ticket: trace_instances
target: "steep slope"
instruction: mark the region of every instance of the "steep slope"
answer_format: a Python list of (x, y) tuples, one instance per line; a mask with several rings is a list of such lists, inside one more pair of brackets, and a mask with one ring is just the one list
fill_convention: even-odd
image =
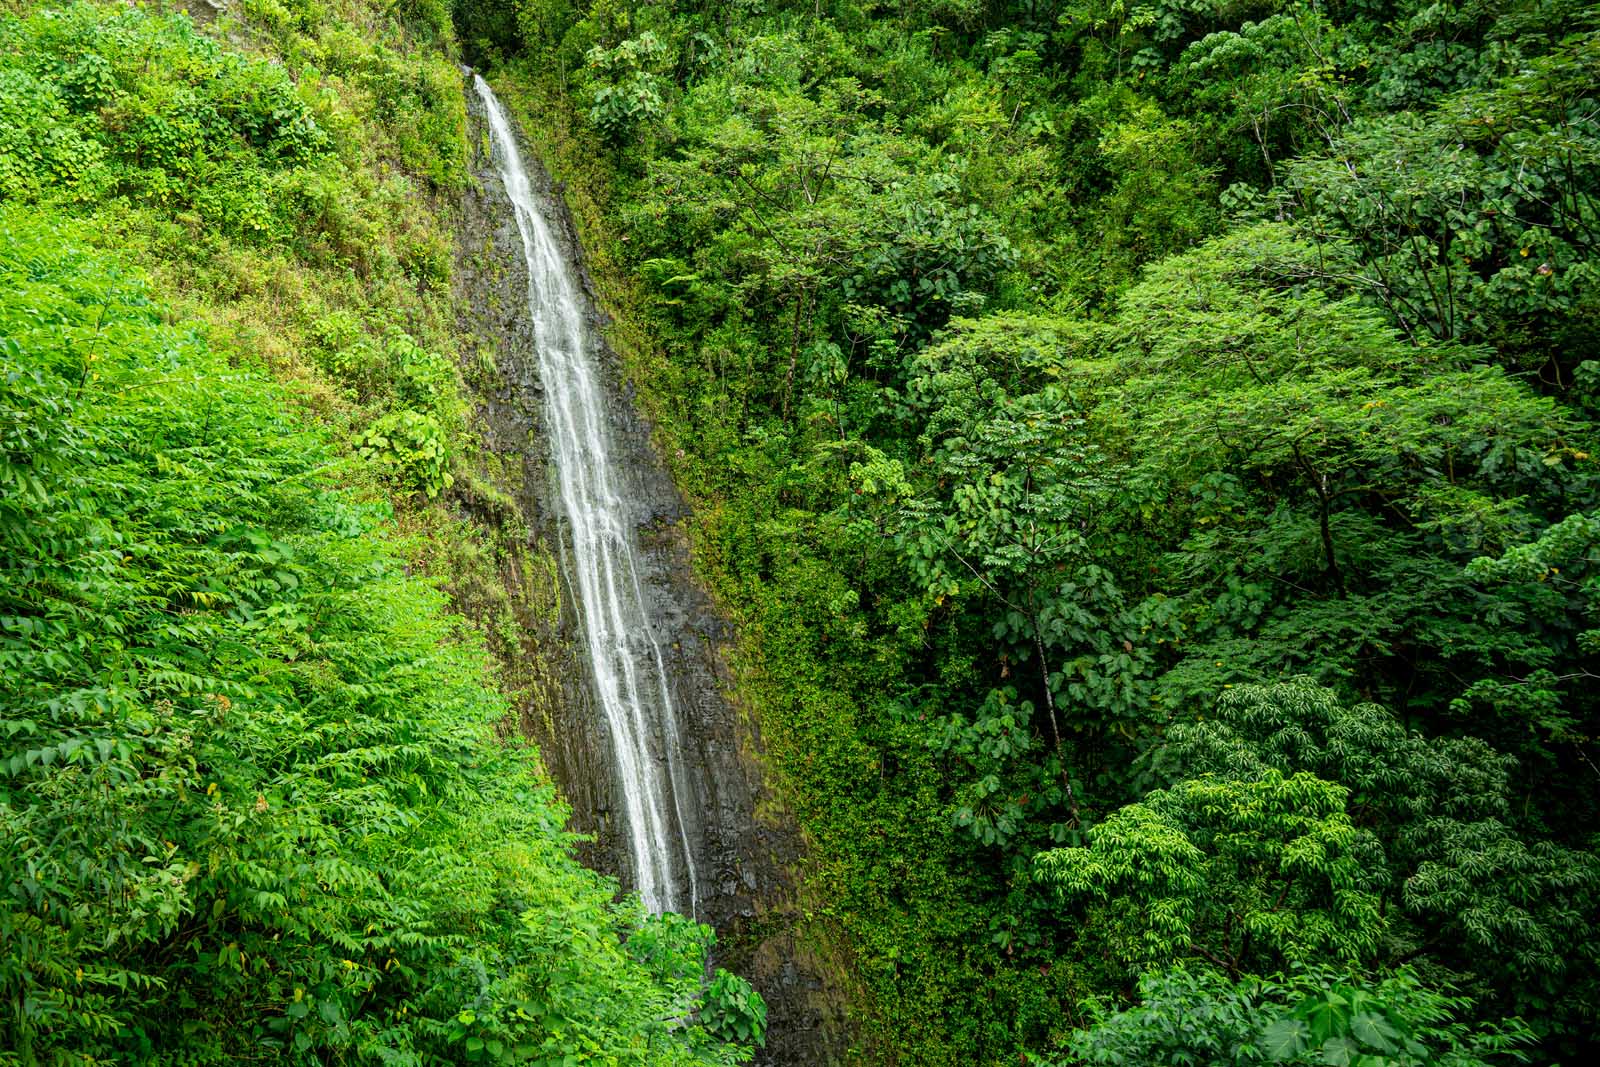
[(476, 452), (450, 280), (451, 210), (465, 182), (465, 113), (448, 24), (437, 10), (390, 14), (356, 2), (336, 9), (256, 4), (207, 24), (116, 4), (34, 5), (0, 23), (0, 487), (0, 719), (0, 885), (0, 1063), (528, 1062), (727, 1063), (749, 1055), (718, 1037), (760, 1030), (760, 1009), (739, 979), (706, 984), (707, 929), (615, 902), (616, 884), (577, 865), (565, 807), (515, 727), (545, 714), (553, 650), (538, 628), (557, 597), (552, 573), (493, 479), (496, 457)]

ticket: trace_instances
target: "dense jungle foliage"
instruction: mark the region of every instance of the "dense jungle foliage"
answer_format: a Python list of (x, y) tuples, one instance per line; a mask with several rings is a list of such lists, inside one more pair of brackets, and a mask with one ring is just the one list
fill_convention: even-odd
[(1600, 708), (1600, 499), (1594, 418), (1600, 410), (1600, 9), (1582, 0), (833, 0), (652, 3), (458, 0), (458, 30), (566, 179), (621, 350), (696, 512), (697, 561), (742, 634), (738, 675), (812, 849), (804, 930), (863, 988), (862, 1063), (1578, 1063), (1593, 1051), (1600, 958), (1596, 729)]
[(741, 978), (704, 972), (711, 931), (675, 915), (652, 917), (574, 859), (566, 811), (515, 724), (530, 698), (521, 618), (543, 602), (505, 577), (543, 574), (523, 531), (469, 518), (498, 512), (492, 458), (474, 454), (461, 368), (476, 374), (477, 346), (456, 334), (449, 207), (466, 181), (465, 115), (449, 13), (440, 6), (248, 2), (201, 30), (186, 12), (117, 3), (6, 4), (0, 28), (0, 1065), (335, 1063), (725, 1064), (749, 1059), (750, 1049), (721, 1038), (760, 1036), (761, 1004)]

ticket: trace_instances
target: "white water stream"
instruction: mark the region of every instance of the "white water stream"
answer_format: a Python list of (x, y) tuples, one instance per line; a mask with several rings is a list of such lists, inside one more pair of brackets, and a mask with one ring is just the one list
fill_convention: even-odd
[(528, 305), (546, 399), (545, 418), (565, 521), (563, 552), (583, 623), (597, 703), (605, 721), (623, 794), (627, 836), (636, 889), (649, 911), (693, 911), (697, 895), (696, 873), (679, 802), (679, 738), (662, 649), (652, 631), (636, 564), (636, 533), (619, 490), (604, 402), (583, 307), (572, 272), (539, 207), (508, 119), (495, 94), (480, 76), (474, 75), (475, 89), (484, 106), (492, 137), (493, 157), (514, 210), (529, 279)]

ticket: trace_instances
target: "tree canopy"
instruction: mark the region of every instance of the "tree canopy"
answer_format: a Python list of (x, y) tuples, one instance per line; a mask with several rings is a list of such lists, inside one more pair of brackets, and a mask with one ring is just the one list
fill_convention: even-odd
[[(623, 360), (693, 501), (696, 561), (742, 631), (739, 678), (817, 858), (813, 881), (830, 908), (807, 927), (848, 956), (866, 989), (867, 1031), (906, 1062), (1495, 1062), (1568, 1060), (1590, 1044), (1594, 951), (1595, 507), (1596, 19), (1592, 4), (1375, 2), (759, 3), (722, 8), (521, 0), (515, 27), (462, 12), (460, 28), (528, 114), (557, 115), (542, 139), (570, 187)], [(1183, 1030), (1175, 1013), (1219, 1021)]]

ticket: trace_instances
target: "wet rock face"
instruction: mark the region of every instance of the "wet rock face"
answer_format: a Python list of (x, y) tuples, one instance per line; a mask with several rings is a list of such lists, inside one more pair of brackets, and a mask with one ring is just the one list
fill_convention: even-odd
[[(797, 1067), (842, 1062), (849, 1042), (841, 995), (820, 979), (829, 970), (797, 939), (797, 867), (803, 854), (798, 832), (787, 818), (756, 814), (782, 810), (763, 782), (759, 729), (727, 699), (732, 686), (721, 649), (731, 635), (694, 576), (683, 525), (688, 510), (657, 453), (614, 356), (601, 340), (602, 327), (570, 214), (534, 155), (524, 152), (533, 183), (585, 289), (586, 312), (604, 384), (620, 487), (639, 537), (641, 577), (649, 618), (665, 657), (683, 745), (680, 808), (699, 877), (696, 917), (718, 930), (717, 964), (748, 977), (769, 1003), (769, 1046), (756, 1062)], [(484, 446), (500, 458), (506, 485), (532, 535), (560, 556), (559, 498), (542, 430), (544, 401), (527, 307), (526, 269), (512, 211), (489, 153), (481, 114), (471, 111), (472, 183), (463, 200), (454, 271), (465, 331), (481, 341), (479, 356), (464, 369), (478, 403)], [(545, 634), (561, 664), (540, 712), (523, 718), (573, 810), (574, 828), (595, 836), (584, 857), (588, 864), (628, 881), (628, 848), (617, 824), (624, 811), (608, 739), (596, 707), (570, 582), (564, 583), (562, 609)]]

